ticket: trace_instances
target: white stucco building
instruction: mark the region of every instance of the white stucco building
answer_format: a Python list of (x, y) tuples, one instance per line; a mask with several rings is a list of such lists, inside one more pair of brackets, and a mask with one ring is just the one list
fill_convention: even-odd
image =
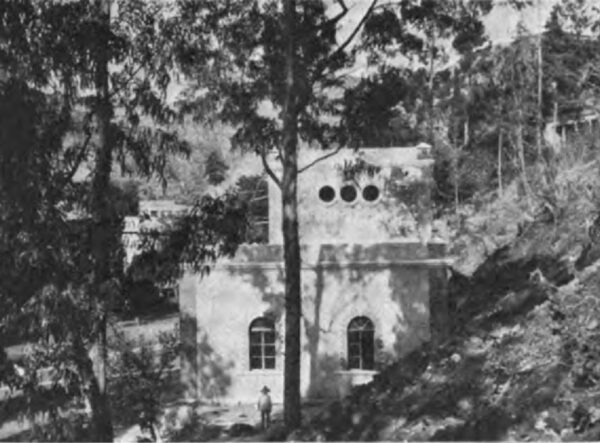
[[(432, 161), (427, 145), (407, 148), (369, 148), (343, 151), (314, 165), (299, 176), (298, 194), (302, 265), (302, 334), (301, 387), (303, 397), (319, 398), (344, 395), (352, 385), (368, 382), (385, 362), (407, 353), (444, 332), (447, 323), (445, 243), (432, 232), (429, 205), (429, 187)], [(262, 385), (268, 385), (276, 402), (283, 398), (284, 276), (281, 225), (281, 203), (279, 190), (273, 182), (269, 184), (269, 245), (242, 245), (233, 259), (221, 259), (207, 276), (186, 275), (180, 283), (181, 330), (183, 343), (182, 378), (190, 397), (226, 403), (254, 402)], [(300, 166), (309, 164), (319, 153), (305, 153), (300, 159)]]

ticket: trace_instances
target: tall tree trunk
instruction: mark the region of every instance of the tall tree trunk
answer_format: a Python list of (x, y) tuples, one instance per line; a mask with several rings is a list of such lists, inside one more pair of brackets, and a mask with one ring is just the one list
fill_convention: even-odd
[(105, 395), (101, 392), (97, 376), (94, 371), (94, 364), (89, 357), (86, 349), (80, 337), (74, 337), (74, 351), (76, 356), (77, 366), (82, 378), (86, 399), (91, 411), (92, 417), (91, 441), (113, 441), (112, 422), (106, 423), (106, 417), (110, 418), (108, 407)]
[(108, 76), (108, 64), (109, 58), (107, 37), (110, 26), (110, 0), (96, 0), (97, 13), (100, 33), (96, 62), (95, 86), (96, 90), (96, 114), (98, 129), (98, 142), (95, 155), (95, 165), (92, 182), (91, 210), (93, 223), (92, 234), (92, 252), (94, 260), (94, 276), (92, 284), (93, 297), (98, 301), (101, 307), (100, 314), (95, 330), (95, 349), (94, 374), (97, 382), (98, 392), (92, 389), (90, 400), (92, 411), (92, 437), (98, 441), (113, 441), (113, 430), (106, 388), (106, 326), (109, 303), (107, 299), (109, 295), (108, 284), (111, 276), (110, 265), (112, 221), (107, 193), (112, 165), (112, 143), (110, 135), (110, 122), (112, 115), (109, 93)]
[(459, 174), (459, 164), (460, 150), (459, 137), (458, 135), (459, 131), (458, 127), (459, 123), (457, 118), (454, 125), (454, 139), (452, 143), (453, 147), (452, 158), (453, 187), (453, 192), (455, 209), (455, 213), (458, 214), (459, 210), (459, 183), (460, 179)]
[(459, 162), (462, 155), (463, 150), (468, 146), (470, 139), (470, 120), (467, 114), (463, 126), (463, 143), (460, 145), (456, 144), (456, 149), (454, 163), (455, 161), (454, 169), (455, 173), (454, 186), (455, 210), (457, 214), (459, 210), (459, 199), (460, 179)]
[(434, 143), (434, 111), (433, 113), (434, 105), (434, 80), (435, 42), (435, 29), (432, 23), (429, 35), (429, 62), (428, 85), (427, 109), (428, 117), (428, 131), (427, 135), (429, 139), (428, 142), (432, 144)]
[(458, 167), (459, 169), (459, 163), (458, 159), (459, 155), (459, 147), (457, 146), (455, 150), (455, 153), (453, 161), (454, 165), (453, 167), (454, 171), (454, 197), (455, 213), (458, 214), (459, 210), (459, 172)]
[(459, 142), (459, 127), (461, 114), (460, 97), (460, 89), (457, 66), (456, 68), (456, 64), (453, 68), (453, 101), (454, 115), (450, 117), (452, 122), (451, 127), (453, 133), (451, 138), (451, 142), (453, 149), (452, 167), (453, 171), (453, 180), (455, 212), (458, 214), (459, 208), (459, 154), (460, 147)]
[(284, 419), (286, 427), (290, 429), (299, 427), (301, 423), (300, 382), (300, 351), (301, 289), (300, 248), (298, 226), (297, 187), (298, 104), (297, 100), (295, 62), (296, 43), (295, 39), (296, 5), (295, 0), (284, 0), (284, 28), (287, 39), (285, 58), (286, 89), (283, 113), (283, 171), (281, 184), (282, 192), (282, 220), (285, 278), (285, 350), (284, 373)]
[(543, 129), (542, 95), (543, 89), (543, 68), (542, 45), (542, 35), (541, 32), (538, 38), (537, 53), (538, 70), (537, 81), (537, 114), (536, 137), (536, 145), (538, 158), (541, 158), (542, 153)]
[(528, 179), (526, 169), (526, 162), (525, 158), (523, 132), (522, 116), (522, 112), (519, 108), (518, 115), (519, 113), (519, 119), (516, 130), (516, 144), (517, 152), (523, 185), (527, 200), (529, 206), (531, 207), (531, 188)]
[(554, 128), (555, 132), (558, 128), (558, 124), (559, 122), (558, 119), (558, 98), (556, 89), (556, 82), (553, 87), (553, 120)]
[(503, 133), (502, 129), (500, 129), (498, 137), (497, 167), (498, 185), (498, 196), (501, 197), (503, 193), (502, 172), (502, 155), (503, 137)]

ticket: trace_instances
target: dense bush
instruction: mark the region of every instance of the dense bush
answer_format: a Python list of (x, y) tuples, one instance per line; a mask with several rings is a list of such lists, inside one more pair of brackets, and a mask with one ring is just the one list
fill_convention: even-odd
[(174, 332), (161, 332), (156, 343), (142, 337), (136, 340), (126, 338), (122, 333), (117, 333), (114, 338), (113, 348), (109, 361), (111, 383), (109, 383), (112, 412), (116, 423), (123, 425), (138, 424), (141, 430), (148, 433), (156, 440), (155, 434), (165, 400), (168, 396), (177, 394), (177, 385), (173, 380), (173, 373), (178, 355), (179, 343), (178, 335)]

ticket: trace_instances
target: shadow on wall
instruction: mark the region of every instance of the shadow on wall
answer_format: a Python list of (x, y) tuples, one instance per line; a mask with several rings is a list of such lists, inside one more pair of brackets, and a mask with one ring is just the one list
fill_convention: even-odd
[(429, 275), (427, 269), (414, 269), (406, 268), (390, 274), (390, 282), (392, 298), (401, 307), (402, 317), (398, 316), (396, 324), (394, 328), (395, 336), (394, 351), (397, 356), (401, 356), (413, 350), (430, 339), (429, 323), (430, 319), (429, 310)]
[(218, 355), (210, 344), (208, 334), (203, 331), (197, 344), (197, 324), (195, 319), (189, 315), (182, 315), (180, 319), (181, 355), (181, 368), (183, 390), (195, 398), (201, 398), (216, 403), (226, 392), (231, 383), (231, 378), (229, 374), (233, 366), (233, 362), (225, 362), (222, 357)]
[(195, 317), (181, 311), (180, 320), (180, 349), (181, 381), (184, 392), (196, 399), (198, 390), (198, 381), (196, 376), (197, 372), (197, 345), (196, 341), (197, 331), (197, 323)]
[(284, 271), (283, 266), (278, 266), (276, 270), (265, 270), (257, 267), (248, 274), (248, 271), (238, 271), (241, 278), (249, 278), (252, 287), (258, 289), (261, 295), (261, 299), (268, 306), (262, 313), (262, 317), (268, 318), (274, 322), (276, 330), (278, 344), (277, 349), (278, 356), (282, 352), (285, 335), (283, 322), (281, 321), (284, 315), (285, 309), (285, 299), (284, 288), (285, 284)]
[[(309, 314), (307, 310), (313, 310), (310, 315), (306, 315), (302, 318), (306, 339), (302, 350), (310, 355), (310, 371), (308, 393), (308, 397), (312, 398), (327, 396), (336, 385), (332, 382), (335, 376), (334, 372), (340, 368), (339, 357), (329, 356), (322, 356), (318, 357), (320, 334), (322, 330), (320, 323), (322, 302), (325, 284), (324, 279), (326, 270), (318, 266), (315, 270), (315, 280), (305, 278), (307, 274), (303, 272), (303, 284), (302, 291), (303, 309), (305, 313)], [(262, 300), (267, 306), (261, 315), (271, 318), (279, 328), (279, 338), (283, 344), (284, 332), (284, 326), (282, 321), (285, 311), (285, 296), (284, 292), (285, 282), (283, 266), (278, 262), (279, 256), (269, 255), (268, 259), (280, 265), (275, 268), (264, 269), (259, 267), (254, 268), (249, 272), (245, 269), (239, 272), (242, 278), (248, 279), (252, 287), (260, 292)], [(330, 259), (321, 247), (318, 262)]]
[[(331, 388), (334, 372), (339, 366), (339, 362), (330, 361), (327, 356), (319, 356), (319, 342), (321, 330), (320, 319), (322, 301), (324, 289), (324, 269), (319, 265), (317, 265), (315, 283), (315, 294), (313, 302), (313, 321), (311, 322), (307, 316), (303, 316), (305, 332), (307, 338), (307, 342), (304, 349), (308, 351), (310, 358), (310, 367), (309, 384), (307, 396), (310, 398), (317, 398), (330, 394), (327, 390)], [(322, 248), (320, 248), (318, 263), (322, 262)], [(331, 360), (336, 360), (332, 356)]]
[(227, 362), (219, 355), (215, 352), (214, 348), (210, 345), (208, 334), (203, 330), (198, 345), (198, 354), (197, 358), (198, 366), (198, 391), (199, 396), (213, 403), (218, 403), (221, 398), (226, 394), (227, 390), (231, 384), (231, 379), (230, 372), (235, 364), (231, 361)]
[(315, 355), (311, 354), (310, 380), (307, 397), (313, 400), (329, 399), (339, 397), (341, 393), (339, 388), (338, 371), (342, 368), (342, 363), (339, 356), (326, 354)]
[[(314, 292), (310, 290), (311, 298), (303, 297), (313, 309), (312, 315), (303, 316), (306, 339), (304, 350), (310, 355), (310, 371), (308, 391), (307, 396), (312, 399), (332, 398), (342, 396), (350, 390), (352, 379), (345, 371), (347, 367), (347, 363), (341, 355), (346, 355), (346, 342), (338, 343), (340, 352), (332, 354), (320, 352), (320, 344), (323, 333), (334, 333), (331, 329), (332, 323), (336, 321), (340, 312), (344, 311), (348, 304), (355, 303), (359, 296), (357, 292), (350, 301), (342, 298), (343, 303), (336, 307), (340, 310), (333, 313), (328, 325), (322, 326), (322, 305), (325, 288), (325, 276), (336, 279), (340, 288), (350, 285), (352, 287), (362, 287), (374, 274), (375, 267), (365, 265), (353, 268), (348, 273), (340, 266), (336, 266), (340, 261), (340, 251), (330, 245), (322, 245), (319, 250), (318, 263), (315, 269)], [(380, 248), (372, 248), (368, 250), (355, 246), (350, 252), (349, 261), (359, 262), (364, 260), (365, 252), (372, 259), (379, 259), (383, 253)], [(378, 365), (389, 360), (389, 356), (381, 354), (379, 351), (382, 346), (378, 338), (378, 354), (376, 360)], [(324, 261), (329, 263), (326, 268), (321, 265)], [(343, 256), (348, 257), (348, 250), (344, 250)]]
[(269, 307), (264, 311), (263, 315), (272, 319), (277, 324), (283, 316), (285, 309), (284, 286), (285, 283), (283, 266), (278, 266), (276, 270), (266, 270), (259, 267), (254, 268), (250, 271), (246, 269), (232, 270), (233, 274), (249, 280), (252, 287), (257, 289), (261, 294), (262, 299)]
[(267, 276), (262, 272), (255, 274), (254, 280), (254, 284), (259, 284), (263, 286), (256, 286), (262, 289), (262, 300), (270, 306), (264, 313), (265, 316), (270, 316), (278, 324), (282, 318), (285, 311), (285, 296), (284, 292), (285, 278), (284, 269), (282, 266), (277, 268), (277, 276), (275, 281), (270, 284)]

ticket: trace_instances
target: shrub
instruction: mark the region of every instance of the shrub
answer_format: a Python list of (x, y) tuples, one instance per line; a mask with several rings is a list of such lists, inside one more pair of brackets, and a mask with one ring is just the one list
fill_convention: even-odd
[(116, 333), (114, 347), (109, 359), (110, 397), (114, 418), (117, 423), (126, 424), (137, 423), (142, 431), (147, 431), (156, 439), (155, 430), (166, 395), (173, 387), (173, 377), (174, 365), (178, 356), (179, 342), (176, 332), (161, 332), (156, 343), (142, 337), (136, 340), (128, 339), (121, 333)]

